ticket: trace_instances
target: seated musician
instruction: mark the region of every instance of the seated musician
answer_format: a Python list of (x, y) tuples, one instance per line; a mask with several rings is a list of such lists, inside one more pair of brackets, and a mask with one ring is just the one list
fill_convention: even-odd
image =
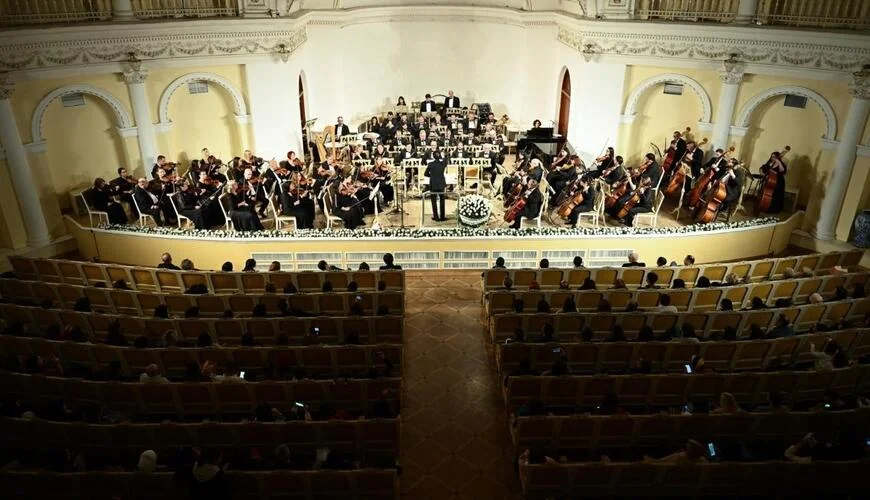
[(392, 186), (391, 179), (391, 168), (386, 163), (383, 157), (379, 157), (375, 159), (372, 169), (374, 176), (371, 181), (371, 186), (374, 187), (379, 185), (379, 192), (383, 194), (385, 204), (390, 205), (393, 201), (395, 197), (394, 187)]
[(444, 108), (445, 110), (453, 108), (460, 108), (460, 101), (459, 97), (455, 96), (453, 90), (449, 90), (446, 99), (445, 97)]
[(535, 158), (529, 162), (529, 168), (527, 172), (528, 177), (533, 180), (539, 184), (543, 177), (543, 164), (539, 159)]
[(261, 204), (257, 213), (261, 218), (265, 216), (265, 211), (268, 206), (268, 201), (266, 197), (266, 192), (265, 187), (261, 181), (259, 175), (255, 175), (256, 170), (252, 166), (247, 166), (243, 172), (243, 186), (246, 192), (250, 193), (253, 198), (251, 205), (252, 208), (257, 203)]
[[(515, 217), (513, 222), (510, 228), (519, 229), (522, 217), (531, 218), (536, 218), (539, 214), (543, 200), (541, 192), (538, 188), (539, 182), (533, 178), (530, 178), (523, 196), (526, 201), (525, 207), (523, 208), (522, 212)], [(531, 161), (532, 163), (536, 162), (541, 163), (536, 159)]]
[(396, 106), (407, 106), (405, 99), (403, 96), (399, 96), (397, 100), (397, 102)]
[(353, 229), (365, 224), (363, 218), (363, 211), (356, 194), (356, 189), (350, 184), (350, 177), (339, 185), (339, 189), (334, 206), (336, 207), (334, 215), (341, 218), (346, 228)]
[(423, 102), (421, 103), (420, 110), (421, 113), (431, 112), (435, 112), (435, 104), (432, 99), (431, 94), (427, 93)]
[[(153, 217), (157, 225), (163, 225), (161, 218), (161, 210), (162, 212), (167, 223), (174, 223), (175, 218), (171, 208), (166, 204), (161, 204), (159, 195), (154, 193), (149, 187), (147, 179), (143, 177), (139, 179), (132, 195), (141, 213)], [(159, 187), (155, 185), (155, 186), (159, 191)]]
[(199, 166), (202, 169), (206, 168), (206, 167), (209, 163), (209, 159), (212, 155), (210, 153), (208, 148), (202, 148), (201, 153), (201, 158), (202, 159), (198, 160)]
[(310, 188), (306, 182), (298, 182), (298, 180), (283, 181), (279, 190), (279, 197), (281, 201), (282, 211), (282, 215), (287, 216), (294, 216), (297, 229), (313, 229), (315, 214), (315, 205)]
[(313, 174), (314, 181), (313, 186), (313, 191), (319, 207), (323, 212), (324, 204), (324, 197), (320, 195), (323, 193), (323, 189), (327, 189), (338, 177), (337, 169), (332, 166), (329, 162), (320, 163)]
[(164, 155), (158, 155), (156, 162), (152, 168), (151, 175), (152, 173), (152, 178), (159, 178), (157, 174), (158, 169), (162, 169), (167, 172), (169, 169)]
[[(404, 147), (397, 156), (393, 162), (397, 165), (401, 165), (406, 160), (415, 158), (416, 154), (413, 143), (407, 142)], [(412, 181), (418, 169), (415, 167), (405, 168), (405, 185), (406, 191), (410, 186)]]
[(439, 145), (443, 148), (447, 147), (452, 146), (453, 142), (453, 135), (451, 129), (447, 128), (443, 133), (439, 141)]
[(189, 179), (185, 179), (178, 184), (179, 192), (175, 195), (178, 212), (192, 221), (196, 229), (208, 229), (204, 215), (203, 215), (199, 197), (196, 191), (191, 185)]
[(377, 144), (370, 155), (372, 159), (383, 158), (388, 156), (389, 154), (384, 144)]
[(414, 141), (414, 145), (416, 149), (420, 149), (428, 144), (428, 135), (427, 130), (421, 129), (416, 133)]
[(656, 162), (654, 153), (647, 153), (645, 156), (645, 162), (646, 166), (643, 174), (650, 177), (653, 188), (657, 187), (662, 176), (662, 169), (660, 165)]
[(542, 122), (540, 120), (536, 119), (533, 121), (532, 128), (532, 129), (539, 128), (543, 127), (542, 126)]
[(735, 168), (739, 165), (739, 161), (735, 158), (730, 158), (724, 164), (724, 168), (719, 169), (716, 176), (720, 182), (725, 183), (726, 189), (726, 196), (719, 207), (719, 212), (728, 214), (728, 220), (730, 220), (732, 209), (736, 208), (735, 205), (739, 199), (743, 186), (741, 177), (737, 175)]
[(468, 132), (472, 132), (477, 133), (480, 128), (480, 124), (476, 113), (472, 111), (469, 111), (465, 120), (463, 124), (464, 129)]
[(610, 168), (614, 165), (615, 152), (612, 147), (608, 147), (603, 154), (596, 158), (589, 175), (593, 178), (600, 178), (605, 172), (610, 173)]
[(300, 172), (304, 170), (305, 166), (304, 161), (298, 157), (294, 151), (288, 151), (287, 156), (288, 167), (286, 168), (291, 172)]
[(112, 190), (103, 178), (96, 178), (91, 193), (91, 201), (95, 209), (107, 213), (109, 222), (113, 224), (126, 224), (128, 220), (123, 206), (113, 198), (114, 194)]
[(444, 125), (440, 114), (435, 114), (437, 115), (434, 115), (433, 121), (431, 124), (430, 129)]
[(417, 121), (410, 128), (412, 135), (419, 136), (421, 131), (426, 131), (428, 134), (429, 128), (428, 122), (423, 116), (419, 116)]
[(471, 154), (465, 147), (465, 145), (462, 141), (456, 144), (456, 148), (453, 152), (451, 156), (453, 158), (471, 158)]
[(369, 122), (368, 123), (368, 130), (366, 131), (373, 133), (380, 133), (380, 122), (377, 116), (372, 116)]
[(582, 202), (574, 207), (568, 219), (568, 224), (576, 229), (579, 217), (579, 214), (592, 211), (594, 207), (595, 198), (596, 194), (596, 190), (593, 183), (578, 178), (576, 182), (576, 192), (573, 194), (582, 193), (583, 197)]
[(206, 171), (199, 171), (198, 181), (196, 187), (197, 192), (201, 196), (213, 194), (217, 189), (217, 188), (220, 183), (219, 181), (215, 181), (209, 178)]
[(397, 129), (401, 130), (403, 126), (407, 126), (409, 127), (410, 125), (407, 113), (401, 113), (397, 118), (395, 122), (395, 125)]
[(421, 162), (425, 164), (431, 161), (434, 161), (434, 155), (442, 156), (438, 143), (437, 139), (433, 139), (429, 141), (424, 155)]
[(395, 138), (397, 130), (396, 126), (393, 120), (388, 118), (381, 127), (379, 132), (382, 143), (391, 144), (395, 144)]
[(548, 182), (556, 193), (560, 192), (565, 186), (569, 182), (577, 175), (567, 150), (563, 148), (550, 164), (550, 172), (546, 177)]
[(109, 182), (111, 190), (115, 195), (119, 196), (121, 201), (131, 204), (132, 202), (132, 195), (134, 187), (132, 176), (128, 174), (126, 169), (123, 167), (117, 168), (118, 177)]
[(495, 181), (500, 169), (499, 155), (492, 150), (492, 146), (488, 143), (484, 143), (478, 157), (490, 160), (489, 161), (488, 166), (484, 167), (483, 171), (489, 174), (490, 178), (490, 182), (493, 187), (495, 187)]
[(368, 160), (368, 155), (366, 151), (364, 151), (362, 144), (358, 144), (353, 146), (351, 157), (351, 161), (364, 160)]
[(647, 176), (642, 176), (638, 185), (629, 179), (630, 190), (627, 194), (620, 198), (611, 210), (611, 215), (615, 216), (635, 194), (639, 194), (639, 201), (628, 212), (621, 221), (627, 226), (633, 226), (634, 217), (638, 214), (651, 212), (654, 200), (654, 192), (651, 183), (651, 179)]
[(246, 188), (244, 184), (239, 183), (235, 181), (231, 181), (228, 186), (230, 205), (229, 215), (233, 223), (233, 226), (236, 231), (254, 231), (264, 229), (254, 210), (254, 206), (256, 202), (256, 191), (251, 191), (250, 186)]
[(776, 182), (769, 209), (766, 211), (769, 213), (777, 213), (781, 212), (783, 207), (786, 184), (785, 180), (785, 176), (787, 172), (787, 164), (783, 161), (781, 152), (775, 151), (770, 156), (768, 161), (760, 167), (761, 172), (766, 175), (769, 172), (774, 172), (776, 175)]
[(609, 169), (608, 173), (603, 175), (602, 178), (614, 188), (616, 184), (625, 179), (628, 173), (624, 164), (624, 160), (622, 156), (617, 155), (613, 164)]
[(223, 165), (220, 159), (215, 158), (213, 155), (210, 155), (207, 160), (205, 167), (201, 169), (206, 171), (209, 178), (214, 179), (218, 181), (223, 183), (227, 182), (227, 177), (219, 171)]

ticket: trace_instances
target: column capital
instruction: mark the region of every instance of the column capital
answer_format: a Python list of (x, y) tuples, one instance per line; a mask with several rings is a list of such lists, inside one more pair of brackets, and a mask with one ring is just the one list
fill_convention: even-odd
[(859, 71), (852, 74), (852, 81), (849, 86), (849, 92), (852, 97), (856, 99), (870, 99), (870, 68), (866, 66)]
[(746, 64), (737, 59), (738, 54), (731, 54), (729, 58), (723, 61), (719, 69), (719, 76), (721, 81), (725, 84), (732, 84), (734, 85), (742, 83), (744, 74), (745, 74)]
[(143, 69), (135, 70), (128, 68), (124, 70), (123, 75), (124, 79), (127, 84), (143, 84), (149, 75), (148, 71)]

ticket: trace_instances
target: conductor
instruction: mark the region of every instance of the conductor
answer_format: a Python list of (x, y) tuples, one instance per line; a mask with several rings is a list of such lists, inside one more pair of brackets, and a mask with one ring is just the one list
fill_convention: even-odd
[(432, 221), (443, 221), (447, 220), (445, 214), (445, 197), (444, 192), (446, 188), (445, 172), (447, 164), (441, 153), (437, 151), (432, 153), (433, 160), (429, 162), (424, 175), (429, 177), (429, 184), (433, 215)]

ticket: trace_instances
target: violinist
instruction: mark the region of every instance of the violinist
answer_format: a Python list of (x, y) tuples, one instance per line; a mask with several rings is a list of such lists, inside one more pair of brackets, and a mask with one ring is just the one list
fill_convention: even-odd
[(766, 175), (772, 171), (776, 176), (776, 183), (773, 191), (769, 209), (766, 211), (769, 213), (777, 213), (781, 212), (783, 207), (786, 183), (785, 182), (785, 177), (787, 170), (787, 166), (782, 158), (782, 154), (775, 150), (770, 156), (767, 162), (759, 168), (761, 172)]
[(236, 231), (255, 231), (264, 229), (254, 210), (254, 206), (256, 202), (256, 194), (253, 195), (246, 189), (244, 185), (235, 181), (230, 181), (228, 188), (230, 197), (230, 210), (229, 214), (232, 220), (233, 226)]
[(155, 176), (155, 180), (161, 184), (161, 188), (167, 195), (175, 192), (175, 184), (176, 176), (169, 173), (161, 167), (156, 172)]
[[(538, 190), (539, 181), (533, 178), (530, 178), (524, 191), (521, 197), (525, 198), (526, 202), (522, 212), (515, 217), (510, 228), (519, 229), (522, 217), (530, 218), (534, 218), (538, 216), (543, 202), (543, 198), (539, 188)], [(534, 159), (531, 164), (538, 162), (540, 165), (540, 160)]]
[[(166, 204), (161, 204), (159, 195), (150, 190), (147, 179), (143, 177), (139, 179), (132, 195), (141, 213), (153, 217), (157, 225), (162, 225), (161, 214), (162, 210), (165, 219), (168, 223), (176, 219), (175, 218), (171, 208)], [(158, 193), (160, 188), (157, 187)]]
[(199, 171), (198, 181), (196, 187), (197, 194), (200, 196), (208, 196), (212, 194), (216, 191), (217, 187), (220, 183), (220, 181), (210, 179), (208, 176), (206, 171)]
[(340, 184), (338, 194), (334, 205), (337, 209), (335, 215), (342, 219), (346, 228), (353, 229), (364, 224), (363, 215), (363, 210), (357, 197), (355, 188), (350, 184), (350, 178)]
[(210, 153), (208, 148), (202, 148), (201, 153), (201, 158), (198, 162), (200, 168), (205, 169), (209, 163), (209, 158), (213, 156)]
[(643, 176), (637, 185), (630, 180), (629, 184), (631, 188), (631, 192), (623, 196), (616, 204), (611, 213), (614, 217), (619, 212), (630, 199), (635, 196), (639, 197), (638, 201), (628, 212), (621, 221), (627, 226), (633, 226), (633, 221), (635, 216), (640, 213), (647, 213), (652, 211), (654, 198), (651, 180), (649, 176)]
[(179, 193), (175, 194), (178, 212), (192, 221), (196, 229), (207, 229), (208, 227), (202, 212), (202, 206), (200, 202), (200, 198), (195, 190), (191, 185), (189, 179), (185, 179), (178, 184)]
[(549, 184), (555, 192), (554, 196), (556, 196), (577, 177), (577, 171), (566, 149), (562, 149), (557, 157), (553, 161), (550, 166), (550, 171), (546, 177)]
[(252, 198), (251, 208), (253, 208), (258, 201), (260, 203), (260, 207), (257, 213), (261, 218), (265, 217), (265, 211), (268, 206), (268, 200), (266, 199), (265, 188), (262, 184), (259, 175), (255, 175), (256, 170), (253, 167), (249, 166), (243, 170), (243, 187), (248, 196)]
[(298, 173), (294, 175), (292, 180), (281, 183), (280, 196), (282, 207), (282, 214), (286, 216), (291, 215), (295, 217), (297, 229), (313, 229), (313, 225), (315, 216), (315, 206), (308, 180)]
[(250, 150), (244, 150), (242, 158), (246, 163), (254, 168), (259, 175), (259, 169), (265, 162), (263, 158), (258, 157), (254, 156)]
[(313, 184), (312, 189), (317, 201), (319, 207), (323, 212), (323, 199), (324, 189), (328, 187), (338, 176), (337, 170), (328, 162), (324, 161), (323, 163), (319, 164), (313, 175)]
[(370, 156), (375, 160), (379, 158), (384, 158), (388, 156), (388, 152), (384, 144), (379, 144), (374, 147), (372, 151)]
[(374, 162), (374, 165), (371, 170), (374, 175), (370, 181), (372, 187), (380, 185), (379, 192), (383, 194), (385, 204), (389, 205), (393, 202), (395, 195), (394, 188), (391, 183), (391, 170), (382, 157), (377, 157)]
[(592, 172), (590, 172), (590, 176), (594, 178), (602, 177), (605, 171), (609, 174), (613, 170), (610, 170), (614, 163), (615, 152), (613, 147), (607, 147), (606, 151), (600, 156), (596, 158), (592, 168)]
[(132, 195), (134, 187), (133, 181), (133, 177), (127, 173), (127, 170), (123, 167), (117, 168), (118, 177), (110, 181), (109, 185), (112, 192), (115, 196), (119, 196), (120, 200), (129, 204), (132, 204)]
[(601, 178), (613, 188), (627, 177), (628, 174), (624, 165), (624, 159), (620, 156), (616, 156), (615, 159), (609, 167), (601, 171)]
[(157, 160), (152, 169), (152, 178), (159, 179), (158, 175), (158, 169), (163, 169), (165, 173), (166, 171), (170, 170), (169, 166), (166, 161), (165, 155), (158, 155)]
[(368, 153), (364, 151), (362, 145), (354, 145), (351, 155), (351, 161), (368, 160)]
[(126, 224), (128, 220), (126, 214), (122, 205), (113, 198), (114, 194), (112, 190), (103, 178), (96, 178), (91, 191), (91, 201), (95, 209), (99, 211), (106, 212), (108, 216), (109, 223), (114, 224)]
[(223, 165), (221, 160), (212, 155), (209, 155), (204, 166), (201, 165), (201, 170), (205, 170), (209, 178), (217, 181), (221, 183), (227, 183), (227, 177), (219, 171)]
[(578, 178), (575, 185), (576, 192), (571, 194), (582, 193), (583, 199), (581, 203), (574, 207), (568, 219), (568, 224), (572, 227), (576, 229), (580, 213), (591, 212), (594, 208), (594, 204), (596, 193), (594, 185), (582, 178)]
[(369, 122), (368, 123), (368, 129), (367, 131), (371, 133), (376, 133), (380, 134), (380, 128), (381, 126), (377, 116), (372, 116)]
[(305, 165), (302, 159), (299, 158), (294, 151), (289, 151), (286, 156), (287, 156), (288, 167), (287, 167), (290, 172), (303, 172)]
[(489, 174), (490, 178), (490, 183), (494, 188), (495, 184), (496, 178), (500, 170), (500, 161), (499, 154), (493, 150), (491, 144), (486, 143), (482, 145), (482, 149), (478, 157), (489, 160), (487, 166), (483, 167), (483, 171)]

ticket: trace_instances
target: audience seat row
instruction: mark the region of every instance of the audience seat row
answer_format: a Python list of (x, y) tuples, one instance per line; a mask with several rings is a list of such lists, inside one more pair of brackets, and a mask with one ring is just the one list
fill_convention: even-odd
[(862, 461), (797, 463), (780, 461), (753, 463), (734, 462), (695, 464), (648, 463), (588, 463), (529, 465), (522, 468), (520, 473), (523, 491), (528, 500), (542, 500), (550, 498), (633, 498), (651, 497), (666, 498), (689, 497), (708, 497), (731, 498), (738, 496), (769, 498), (781, 498), (785, 495), (799, 495), (825, 499), (837, 494), (861, 494), (870, 488), (869, 460)]
[(740, 404), (754, 406), (764, 403), (768, 392), (779, 392), (785, 403), (817, 401), (822, 399), (826, 390), (833, 389), (846, 396), (870, 391), (870, 365), (857, 365), (852, 367), (835, 370), (798, 372), (785, 371), (779, 372), (724, 374), (709, 373), (697, 374), (659, 374), (544, 376), (522, 376), (510, 377), (504, 392), (506, 405), (509, 410), (534, 400), (541, 400), (546, 407), (573, 410), (591, 409), (600, 404), (606, 395), (614, 392), (624, 406), (654, 408), (677, 407), (695, 399), (716, 400), (722, 392), (732, 393)]
[(793, 412), (785, 411), (766, 413), (694, 414), (614, 415), (597, 416), (583, 415), (518, 417), (512, 430), (513, 443), (518, 456), (526, 449), (536, 448), (587, 453), (592, 456), (607, 449), (619, 449), (661, 447), (680, 449), (690, 438), (702, 442), (718, 441), (724, 439), (735, 440), (745, 443), (757, 442), (774, 443), (784, 451), (790, 445), (797, 442), (809, 432), (823, 432), (850, 426), (866, 430), (870, 422), (870, 409), (864, 409), (832, 412)]
[[(258, 345), (274, 345), (279, 334), (286, 334), (291, 345), (339, 344), (344, 343), (350, 334), (355, 333), (362, 344), (375, 344), (384, 343), (401, 344), (403, 336), (403, 320), (402, 316), (286, 317), (229, 319), (204, 318), (176, 319), (143, 318), (105, 314), (43, 309), (38, 307), (0, 304), (0, 317), (6, 321), (7, 325), (17, 323), (25, 325), (25, 330), (37, 332), (52, 325), (80, 327), (93, 341), (104, 342), (111, 324), (116, 321), (120, 322), (121, 332), (130, 340), (143, 336), (153, 339), (162, 339), (167, 330), (177, 332), (180, 338), (195, 342), (202, 333), (208, 334), (214, 341), (228, 345), (238, 344), (243, 334), (250, 333)], [(315, 328), (319, 329), (315, 337)]]
[[(281, 471), (243, 472), (230, 469), (227, 473), (233, 498), (239, 500), (305, 500), (351, 498), (371, 500), (397, 500), (399, 493), (397, 470), (391, 469), (364, 469), (348, 471)], [(177, 486), (172, 472), (160, 472), (149, 474), (121, 472), (54, 473), (42, 472), (22, 472), (2, 471), (0, 475), (0, 489), (9, 494), (11, 499), (49, 498), (53, 499), (110, 498), (121, 498), (135, 500), (164, 500), (178, 497)]]
[(529, 340), (542, 332), (544, 325), (551, 324), (554, 329), (554, 339), (561, 341), (579, 341), (581, 332), (586, 328), (591, 328), (596, 338), (604, 338), (610, 333), (614, 325), (621, 325), (628, 336), (637, 333), (643, 326), (650, 326), (657, 335), (674, 328), (679, 330), (683, 324), (691, 324), (699, 338), (708, 338), (712, 332), (722, 332), (727, 326), (736, 329), (738, 337), (747, 337), (753, 323), (763, 330), (775, 326), (779, 315), (784, 315), (796, 331), (806, 331), (820, 323), (834, 325), (844, 320), (861, 322), (870, 310), (870, 297), (818, 304), (811, 304), (774, 309), (763, 309), (746, 311), (688, 312), (669, 313), (665, 312), (613, 312), (609, 313), (593, 312), (563, 313), (507, 313), (491, 317), (489, 323), (490, 335), (493, 342), (503, 341), (513, 336), (517, 328), (522, 328)]
[(560, 309), (568, 297), (573, 298), (578, 310), (595, 310), (602, 299), (607, 300), (614, 309), (624, 309), (632, 299), (637, 302), (639, 308), (655, 308), (659, 303), (660, 294), (670, 295), (672, 305), (678, 309), (699, 312), (716, 310), (724, 297), (731, 300), (734, 308), (739, 309), (750, 306), (752, 301), (756, 297), (771, 305), (779, 299), (787, 299), (793, 302), (806, 302), (810, 294), (818, 292), (825, 298), (830, 298), (837, 287), (841, 286), (851, 290), (854, 286), (867, 284), (868, 272), (857, 272), (848, 274), (806, 278), (722, 287), (683, 289), (641, 289), (632, 291), (623, 289), (578, 291), (562, 290), (538, 291), (497, 290), (487, 292), (485, 296), (486, 317), (514, 310), (514, 300), (523, 300), (524, 312), (534, 312), (540, 299), (547, 301), (553, 309)]
[(153, 383), (98, 382), (78, 379), (0, 372), (0, 384), (6, 394), (23, 402), (48, 403), (63, 401), (70, 407), (96, 407), (108, 411), (130, 412), (140, 415), (219, 415), (223, 417), (230, 415), (252, 415), (257, 405), (263, 403), (273, 406), (284, 412), (291, 410), (295, 402), (301, 402), (315, 408), (326, 402), (349, 412), (367, 412), (385, 390), (394, 395), (401, 394), (400, 379), (394, 378), (369, 380), (347, 379), (323, 381), (307, 380), (295, 381), (229, 382), (220, 383), (208, 382), (159, 384)]
[(93, 311), (150, 317), (157, 306), (166, 305), (171, 313), (182, 316), (189, 307), (199, 307), (203, 316), (222, 316), (226, 310), (233, 310), (237, 316), (250, 315), (255, 305), (263, 303), (271, 315), (279, 312), (278, 303), (285, 299), (290, 309), (296, 309), (311, 314), (341, 316), (348, 315), (352, 304), (358, 303), (366, 314), (374, 315), (381, 306), (387, 307), (391, 314), (402, 314), (404, 310), (404, 293), (399, 291), (371, 292), (338, 292), (299, 294), (229, 295), (206, 295), (135, 291), (4, 279), (0, 279), (0, 297), (9, 302), (28, 302), (36, 306), (49, 299), (56, 308), (73, 309), (77, 300), (83, 297), (88, 297)]
[(5, 431), (0, 440), (7, 449), (26, 449), (47, 451), (69, 449), (74, 453), (119, 456), (141, 452), (148, 449), (161, 453), (183, 448), (197, 447), (222, 450), (260, 448), (270, 451), (280, 444), (287, 444), (292, 454), (314, 456), (315, 449), (327, 447), (332, 451), (363, 456), (367, 453), (389, 452), (396, 455), (399, 449), (400, 419), (309, 421), (223, 423), (219, 422), (187, 423), (142, 423), (98, 424), (59, 422), (10, 418), (1, 418), (0, 423)]
[(586, 278), (591, 278), (600, 287), (609, 287), (617, 279), (621, 279), (630, 287), (639, 287), (644, 283), (646, 272), (656, 272), (659, 276), (658, 284), (670, 287), (674, 279), (682, 279), (688, 287), (692, 287), (699, 277), (704, 276), (713, 282), (722, 281), (733, 272), (742, 281), (755, 282), (782, 278), (787, 267), (797, 271), (807, 268), (818, 274), (827, 274), (835, 265), (847, 269), (853, 269), (858, 266), (863, 255), (863, 250), (845, 252), (837, 252), (724, 263), (671, 267), (577, 268), (561, 269), (556, 268), (540, 269), (489, 269), (484, 271), (483, 282), (484, 290), (502, 288), (504, 277), (510, 277), (517, 288), (527, 287), (534, 280), (543, 288), (558, 288), (561, 281), (566, 280), (572, 288), (580, 287)]
[(283, 290), (287, 284), (293, 284), (299, 291), (321, 291), (324, 281), (330, 281), (336, 290), (344, 290), (349, 282), (355, 281), (361, 290), (375, 290), (379, 281), (384, 281), (390, 290), (405, 290), (404, 271), (345, 271), (323, 272), (310, 271), (261, 273), (256, 272), (175, 271), (147, 267), (53, 259), (30, 258), (21, 256), (10, 256), (9, 260), (17, 277), (21, 279), (57, 283), (93, 286), (98, 283), (110, 284), (122, 279), (133, 289), (145, 291), (159, 291), (171, 293), (183, 292), (194, 285), (205, 285), (210, 293), (250, 293), (259, 294), (264, 292), (266, 283), (271, 283), (279, 290)]
[(122, 375), (138, 377), (152, 363), (157, 365), (163, 375), (171, 377), (184, 377), (188, 365), (193, 362), (200, 366), (206, 361), (212, 361), (220, 365), (234, 364), (242, 370), (260, 370), (268, 364), (275, 366), (304, 367), (305, 375), (319, 377), (365, 376), (373, 366), (382, 363), (380, 355), (393, 364), (393, 373), (399, 376), (402, 364), (402, 346), (393, 344), (361, 346), (241, 347), (185, 348), (176, 347), (148, 349), (68, 342), (0, 335), (0, 355), (10, 356), (37, 355), (47, 359), (55, 356), (66, 363), (75, 363), (97, 371), (107, 372), (111, 363), (116, 362), (120, 363)]
[(704, 358), (704, 367), (718, 371), (759, 371), (773, 367), (791, 368), (797, 365), (813, 363), (817, 358), (811, 354), (810, 345), (814, 345), (816, 352), (821, 352), (828, 338), (832, 338), (845, 352), (849, 358), (856, 359), (870, 354), (870, 328), (861, 328), (767, 340), (692, 342), (662, 342), (658, 341), (582, 343), (529, 343), (515, 342), (499, 345), (495, 355), (499, 372), (506, 374), (519, 367), (521, 361), (528, 360), (531, 368), (540, 372), (549, 369), (556, 360), (565, 357), (574, 373), (624, 372), (638, 366), (641, 360), (649, 361), (652, 372), (684, 372), (684, 367), (695, 355)]

